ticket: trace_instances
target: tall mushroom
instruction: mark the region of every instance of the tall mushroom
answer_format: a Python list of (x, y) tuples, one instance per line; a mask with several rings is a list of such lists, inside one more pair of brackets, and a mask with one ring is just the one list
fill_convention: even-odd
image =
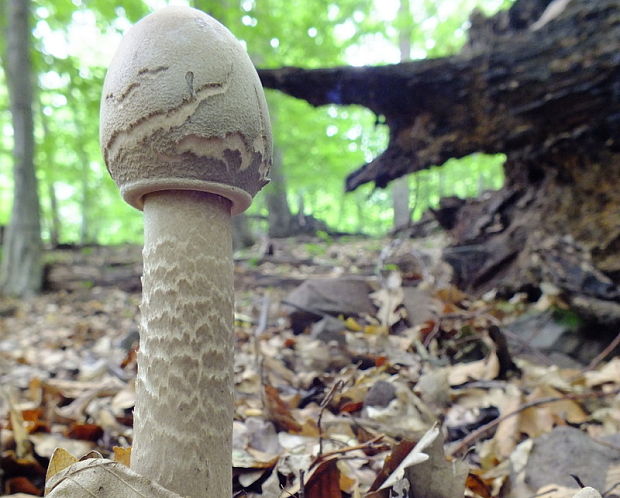
[(259, 78), (244, 48), (224, 26), (200, 11), (185, 7), (166, 7), (144, 18), (127, 32), (106, 74), (101, 104), (100, 138), (105, 162), (125, 201), (145, 213), (142, 317), (131, 470), (185, 497), (231, 497), (231, 440), (233, 409), (232, 356), (233, 287), (232, 276), (231, 215), (245, 211), (256, 192), (266, 184), (271, 161), (271, 132), (266, 104)]

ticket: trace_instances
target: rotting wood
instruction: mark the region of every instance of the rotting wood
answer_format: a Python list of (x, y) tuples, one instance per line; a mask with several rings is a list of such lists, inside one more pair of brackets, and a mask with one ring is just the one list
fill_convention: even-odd
[(282, 68), (258, 71), (265, 87), (277, 89), (315, 105), (363, 105), (385, 119), (390, 131), (389, 144), (383, 153), (348, 176), (345, 186), (349, 191), (369, 181), (381, 188), (397, 177), (476, 152), (506, 154), (504, 189), (454, 208), (449, 228), (454, 240), (445, 257), (454, 267), (459, 285), (481, 293), (494, 287), (514, 292), (549, 281), (566, 295), (571, 304), (607, 322), (620, 322), (620, 94), (620, 4), (615, 0), (572, 0), (551, 18), (541, 21), (551, 0), (517, 0), (511, 9), (488, 19), (476, 12), (471, 18), (470, 43), (456, 56), (376, 67), (342, 67), (319, 69)]

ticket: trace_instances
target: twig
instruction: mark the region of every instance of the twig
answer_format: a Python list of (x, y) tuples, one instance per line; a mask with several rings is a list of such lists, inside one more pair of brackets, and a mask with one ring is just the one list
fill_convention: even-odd
[(323, 433), (321, 425), (323, 413), (327, 406), (333, 398), (336, 393), (341, 390), (344, 384), (343, 380), (338, 380), (331, 388), (320, 404), (320, 409), (317, 420), (317, 425), (319, 432), (319, 451), (318, 456), (320, 457), (323, 452)]
[(309, 467), (310, 470), (315, 466), (324, 461), (332, 457), (337, 455), (341, 455), (355, 451), (373, 448), (375, 444), (379, 442), (383, 439), (384, 435), (379, 435), (364, 443), (359, 444), (354, 446), (350, 446), (343, 448), (329, 451), (323, 454), (318, 455)]
[(551, 493), (554, 493), (558, 491), (558, 488), (550, 488), (552, 489), (548, 489), (540, 493), (534, 495), (533, 494), (531, 498), (538, 498), (542, 497)]
[(550, 403), (567, 400), (580, 400), (584, 399), (606, 397), (620, 393), (620, 388), (607, 392), (591, 392), (579, 394), (568, 394), (564, 396), (550, 397), (543, 398), (531, 401), (523, 404), (513, 411), (499, 417), (488, 423), (483, 425), (468, 435), (454, 448), (449, 451), (449, 456), (454, 456), (460, 453), (471, 444), (480, 438), (489, 430), (495, 427), (505, 420), (520, 413), (529, 408)]
[(587, 367), (587, 370), (591, 370), (597, 367), (599, 363), (605, 359), (620, 343), (620, 331), (616, 336), (597, 356), (591, 361)]
[(603, 492), (602, 495), (604, 497), (608, 496), (614, 489), (620, 486), (620, 482), (616, 482), (618, 483), (613, 484), (610, 488)]

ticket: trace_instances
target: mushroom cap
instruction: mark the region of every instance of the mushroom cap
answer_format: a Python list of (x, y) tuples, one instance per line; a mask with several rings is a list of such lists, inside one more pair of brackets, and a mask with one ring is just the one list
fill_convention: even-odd
[(144, 196), (151, 192), (165, 190), (194, 190), (214, 193), (232, 200), (232, 214), (243, 212), (251, 204), (252, 198), (267, 182), (272, 159), (271, 130), (266, 102), (258, 75), (243, 46), (224, 26), (203, 12), (189, 7), (172, 6), (163, 8), (144, 18), (127, 31), (105, 77), (100, 111), (100, 141), (105, 162), (125, 201), (142, 210)]

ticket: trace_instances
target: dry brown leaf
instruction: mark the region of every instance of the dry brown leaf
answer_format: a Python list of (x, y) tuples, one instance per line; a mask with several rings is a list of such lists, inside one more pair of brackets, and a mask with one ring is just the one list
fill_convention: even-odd
[(589, 371), (585, 373), (586, 383), (587, 387), (595, 387), (603, 384), (610, 383), (620, 384), (620, 357), (615, 357), (601, 368), (597, 370)]
[(437, 290), (435, 293), (436, 297), (446, 303), (457, 304), (462, 302), (470, 296), (461, 291), (456, 287), (451, 285), (451, 286)]
[(113, 460), (122, 464), (130, 468), (131, 454), (131, 447), (121, 447), (115, 446), (111, 449), (113, 449), (113, 453), (114, 457)]
[[(493, 438), (495, 447), (496, 455), (500, 461), (510, 456), (518, 443), (520, 436), (520, 419), (519, 415), (506, 418), (499, 423)], [(500, 407), (500, 416), (513, 412), (518, 409), (521, 404), (521, 393), (520, 389), (513, 385), (508, 385), (507, 388), (505, 401)]]
[[(411, 445), (408, 443), (397, 445), (397, 452), (393, 451), (384, 464), (384, 468), (381, 473), (371, 487), (371, 491), (380, 491), (388, 488), (392, 486), (398, 481), (404, 478), (406, 470), (410, 467), (421, 463), (429, 459), (428, 454), (423, 453), (433, 442), (439, 436), (439, 429), (433, 425), (415, 445)], [(381, 482), (378, 481), (387, 473), (387, 477)], [(409, 447), (409, 452), (402, 451)]]
[[(590, 418), (577, 401), (569, 399), (561, 399), (561, 400), (546, 404), (542, 406), (549, 414), (557, 420), (564, 420), (572, 424), (580, 424), (585, 422)], [(549, 397), (556, 397), (560, 398), (564, 395), (559, 391), (550, 386), (539, 386), (526, 397), (527, 402)]]
[(397, 468), (403, 460), (411, 451), (415, 446), (415, 442), (406, 440), (403, 440), (394, 445), (389, 455), (385, 458), (382, 469), (378, 474), (375, 480), (371, 486), (369, 491), (378, 491), (380, 487)]
[(22, 493), (35, 496), (39, 496), (41, 491), (38, 487), (33, 484), (29, 479), (23, 476), (18, 476), (7, 479), (5, 483), (5, 487), (7, 494)]
[(484, 359), (467, 363), (461, 363), (448, 367), (448, 381), (451, 386), (460, 385), (473, 380), (491, 380), (498, 377), (500, 366), (499, 361), (494, 351), (493, 351)]
[(520, 422), (519, 427), (522, 432), (532, 438), (536, 438), (545, 433), (549, 432), (553, 427), (554, 421), (550, 409), (546, 406), (539, 406), (526, 409), (520, 415)]
[(90, 441), (96, 442), (98, 440), (103, 436), (104, 431), (99, 425), (95, 424), (76, 424), (71, 425), (68, 429), (66, 434), (68, 438)]
[(485, 480), (474, 471), (470, 471), (467, 477), (466, 482), (466, 488), (473, 492), (480, 497), (485, 498), (493, 498), (491, 487)]
[(404, 294), (401, 285), (401, 279), (398, 272), (391, 272), (386, 281), (385, 287), (369, 295), (374, 303), (378, 306), (379, 310), (376, 315), (381, 325), (388, 328), (395, 324), (403, 318), (400, 308), (403, 303)]
[(307, 479), (304, 485), (304, 498), (342, 498), (342, 493), (340, 487), (340, 480), (341, 476), (337, 464), (336, 458), (332, 458), (321, 462)]
[(46, 482), (49, 482), (50, 479), (58, 473), (78, 461), (78, 458), (74, 457), (73, 455), (63, 448), (56, 448), (50, 460), (46, 475)]
[(293, 416), (290, 408), (286, 402), (282, 400), (276, 388), (269, 385), (264, 385), (265, 396), (265, 400), (270, 417), (271, 420), (279, 427), (283, 430), (297, 433), (302, 431), (302, 425), (297, 422)]

